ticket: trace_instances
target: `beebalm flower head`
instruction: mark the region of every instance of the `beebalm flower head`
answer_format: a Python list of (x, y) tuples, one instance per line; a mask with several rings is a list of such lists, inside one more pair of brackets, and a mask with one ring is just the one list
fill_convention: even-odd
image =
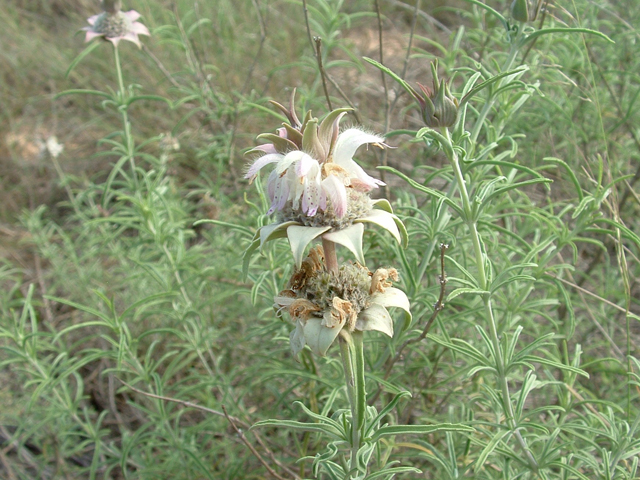
[(331, 112), (320, 122), (308, 112), (301, 121), (294, 111), (294, 91), (289, 109), (273, 101), (272, 103), (289, 119), (276, 133), (261, 134), (257, 137), (268, 142), (253, 149), (249, 153), (258, 154), (244, 177), (252, 181), (264, 167), (272, 164), (273, 168), (267, 180), (266, 191), (271, 204), (268, 214), (276, 213), (276, 223), (260, 228), (245, 255), (245, 272), (252, 252), (269, 240), (285, 236), (289, 239), (296, 264), (299, 269), (307, 245), (317, 237), (322, 236), (351, 250), (359, 261), (364, 264), (362, 245), (363, 223), (374, 223), (388, 230), (400, 243), (406, 243), (406, 229), (394, 214), (387, 200), (371, 200), (369, 192), (385, 183), (368, 175), (353, 159), (354, 154), (361, 146), (371, 144), (384, 148), (383, 138), (357, 128), (351, 128), (340, 131), (339, 122), (350, 109), (338, 109)]
[(337, 273), (330, 272), (325, 268), (322, 248), (318, 246), (312, 249), (309, 255), (291, 278), (288, 289), (280, 293), (274, 300), (279, 311), (286, 310), (296, 325), (290, 336), (292, 353), (297, 356), (307, 344), (315, 354), (323, 356), (343, 329), (348, 332), (374, 330), (379, 331), (389, 336), (393, 336), (393, 321), (387, 309), (389, 307), (398, 307), (405, 311), (405, 326), (411, 321), (410, 307), (408, 299), (402, 291), (391, 286), (393, 281), (398, 281), (398, 273), (394, 268), (379, 269), (372, 273), (367, 268), (357, 264), (341, 265)]
[(251, 151), (260, 155), (248, 169), (245, 178), (254, 179), (262, 168), (270, 164), (276, 164), (267, 181), (267, 192), (271, 201), (270, 213), (278, 212), (283, 221), (304, 218), (303, 223), (319, 223), (309, 219), (320, 213), (327, 217), (327, 222), (337, 222), (342, 228), (343, 219), (349, 215), (350, 204), (359, 202), (363, 195), (353, 195), (349, 199), (348, 190), (365, 194), (385, 183), (370, 176), (352, 159), (358, 147), (369, 144), (382, 147), (384, 138), (353, 127), (340, 133), (339, 122), (350, 109), (338, 109), (331, 112), (320, 122), (308, 112), (301, 123), (295, 112), (293, 105), (288, 109), (275, 102), (271, 102), (284, 113), (289, 120), (276, 134), (266, 133), (257, 137), (270, 143), (262, 145)]
[(104, 11), (100, 14), (92, 16), (88, 20), (89, 26), (82, 28), (87, 32), (85, 38), (86, 43), (97, 37), (102, 37), (111, 42), (117, 47), (120, 40), (128, 40), (140, 47), (142, 47), (138, 35), (150, 35), (149, 31), (146, 26), (137, 21), (141, 15), (137, 12), (133, 10), (126, 12), (120, 11), (121, 5), (120, 0), (103, 0), (102, 4)]
[(422, 94), (413, 90), (413, 95), (420, 105), (424, 122), (429, 127), (433, 128), (453, 126), (456, 122), (458, 115), (459, 102), (450, 92), (449, 87), (443, 79), (439, 81), (437, 71), (437, 61), (431, 64), (433, 79), (433, 90), (418, 83)]

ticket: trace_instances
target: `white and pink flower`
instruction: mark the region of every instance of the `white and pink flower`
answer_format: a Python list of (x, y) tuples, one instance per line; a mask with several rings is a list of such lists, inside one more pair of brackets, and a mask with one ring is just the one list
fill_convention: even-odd
[[(315, 216), (319, 210), (326, 211), (328, 207), (332, 207), (337, 218), (343, 218), (347, 213), (347, 189), (351, 188), (360, 192), (368, 192), (383, 185), (383, 182), (370, 176), (353, 160), (353, 156), (358, 148), (366, 144), (382, 145), (383, 138), (356, 128), (350, 128), (337, 135), (323, 150), (327, 152), (323, 158), (315, 158), (305, 151), (306, 144), (302, 146), (303, 150), (294, 150), (284, 153), (278, 153), (274, 144), (269, 144), (259, 148), (266, 153), (256, 159), (244, 177), (253, 180), (262, 168), (268, 165), (276, 164), (267, 181), (267, 192), (272, 202), (268, 214), (284, 210), (288, 203), (292, 209), (311, 217)], [(316, 125), (308, 125), (312, 129)]]
[(83, 28), (82, 30), (86, 31), (85, 42), (88, 42), (97, 37), (102, 37), (111, 42), (117, 47), (120, 40), (127, 40), (133, 42), (140, 48), (141, 44), (138, 35), (150, 35), (148, 28), (143, 24), (137, 21), (141, 15), (137, 12), (133, 10), (124, 13), (117, 8), (114, 12), (105, 11), (88, 19), (89, 26)]
[(252, 182), (265, 167), (273, 166), (266, 182), (266, 192), (270, 202), (269, 214), (276, 213), (276, 222), (259, 229), (245, 254), (244, 270), (248, 269), (248, 263), (253, 252), (270, 240), (283, 237), (288, 238), (297, 267), (300, 267), (306, 248), (315, 238), (321, 237), (348, 248), (360, 263), (364, 264), (362, 237), (364, 230), (363, 223), (373, 223), (389, 231), (399, 243), (406, 244), (407, 240), (406, 230), (386, 199), (372, 200), (368, 194), (385, 183), (369, 175), (352, 158), (361, 146), (372, 145), (384, 148), (383, 138), (358, 128), (350, 128), (340, 132), (339, 122), (350, 109), (338, 109), (331, 112), (320, 122), (307, 113), (302, 123), (294, 112), (293, 97), (289, 109), (275, 102), (271, 102), (283, 112), (289, 121), (274, 133), (261, 134), (257, 137), (268, 142), (248, 152), (257, 155), (244, 176)]

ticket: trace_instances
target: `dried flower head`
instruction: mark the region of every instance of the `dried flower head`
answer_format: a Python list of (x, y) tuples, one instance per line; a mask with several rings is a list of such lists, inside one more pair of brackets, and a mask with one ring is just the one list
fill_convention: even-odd
[(293, 109), (295, 90), (289, 108), (272, 102), (289, 119), (277, 133), (261, 134), (257, 137), (268, 142), (253, 149), (249, 153), (258, 154), (244, 177), (252, 181), (266, 165), (275, 165), (267, 180), (267, 193), (271, 202), (269, 214), (276, 213), (276, 223), (262, 228), (256, 235), (249, 254), (267, 241), (284, 236), (289, 238), (298, 269), (307, 245), (315, 238), (322, 235), (334, 242), (349, 248), (360, 262), (365, 263), (361, 251), (363, 223), (374, 223), (388, 230), (400, 243), (406, 243), (406, 231), (386, 200), (373, 201), (368, 193), (385, 183), (368, 175), (353, 159), (354, 154), (361, 146), (369, 144), (384, 148), (383, 138), (357, 128), (350, 128), (341, 132), (339, 126), (340, 121), (350, 109), (338, 109), (331, 112), (321, 121), (313, 117), (309, 111), (301, 122)]
[(126, 12), (120, 11), (121, 3), (119, 0), (104, 0), (102, 4), (104, 11), (100, 14), (92, 16), (88, 20), (89, 26), (82, 28), (87, 32), (85, 38), (86, 43), (97, 37), (102, 37), (111, 42), (117, 47), (120, 40), (128, 40), (141, 47), (138, 35), (150, 35), (149, 31), (146, 26), (137, 21), (141, 15), (137, 12), (133, 10)]
[(292, 351), (295, 357), (307, 344), (316, 355), (324, 356), (330, 346), (344, 328), (347, 332), (373, 330), (379, 331), (389, 336), (393, 336), (393, 321), (386, 308), (397, 307), (405, 311), (405, 326), (411, 321), (410, 307), (408, 299), (402, 291), (391, 286), (391, 280), (398, 280), (398, 275), (395, 269), (379, 269), (372, 273), (367, 268), (357, 264), (342, 265), (336, 274), (325, 269), (322, 248), (318, 246), (313, 248), (301, 267), (291, 278), (288, 289), (280, 293), (275, 299), (278, 310), (286, 310), (296, 323), (296, 327), (292, 332), (290, 337)]

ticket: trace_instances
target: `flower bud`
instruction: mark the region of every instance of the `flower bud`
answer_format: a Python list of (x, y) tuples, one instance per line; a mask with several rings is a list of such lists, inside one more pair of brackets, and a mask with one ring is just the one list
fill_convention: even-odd
[(524, 23), (536, 20), (542, 5), (542, 0), (513, 0), (510, 7), (510, 12), (513, 19)]
[(448, 86), (444, 80), (439, 80), (437, 73), (437, 61), (431, 64), (433, 79), (433, 90), (422, 85), (418, 84), (422, 92), (423, 96), (415, 95), (421, 107), (423, 119), (426, 125), (432, 128), (453, 126), (457, 121), (459, 101), (451, 94)]
[(121, 9), (122, 4), (121, 0), (102, 0), (102, 5), (103, 11), (104, 11), (112, 15), (118, 13)]

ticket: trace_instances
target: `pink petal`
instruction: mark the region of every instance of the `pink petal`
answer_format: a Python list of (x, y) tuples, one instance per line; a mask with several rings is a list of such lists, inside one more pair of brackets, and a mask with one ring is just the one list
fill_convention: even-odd
[(277, 181), (279, 178), (275, 170), (271, 172), (267, 181), (267, 193), (270, 199), (273, 200), (275, 193), (275, 189)]
[(379, 186), (384, 186), (385, 183), (368, 175), (355, 161), (349, 160), (342, 166), (353, 176), (357, 178), (359, 182), (354, 182), (356, 187), (361, 187), (357, 189), (359, 189), (363, 186), (370, 190)]
[(314, 166), (316, 171), (319, 169), (319, 165), (318, 161), (314, 159), (311, 156), (304, 154), (300, 160), (297, 165), (296, 170), (298, 177), (302, 178), (309, 174), (310, 171)]
[(143, 24), (139, 22), (136, 22), (132, 24), (131, 31), (139, 35), (145, 35), (150, 36), (150, 33), (147, 27)]
[(120, 36), (116, 37), (107, 37), (105, 36), (106, 39), (113, 43), (115, 47), (117, 47), (119, 42), (123, 37)]
[(274, 144), (265, 144), (254, 147), (253, 150), (258, 150), (268, 154), (272, 154), (277, 153), (277, 151)]
[(333, 155), (334, 162), (346, 168), (346, 163), (353, 158), (353, 156), (359, 147), (366, 144), (375, 143), (382, 143), (384, 139), (376, 135), (370, 134), (356, 128), (351, 128), (341, 133), (338, 137)]
[(88, 42), (97, 37), (103, 36), (103, 34), (99, 33), (90, 30), (86, 32), (85, 38), (85, 42)]
[(127, 12), (123, 12), (128, 18), (131, 22), (135, 22), (137, 20), (141, 17), (141, 14), (134, 10), (131, 10)]
[(319, 207), (320, 193), (318, 182), (306, 180), (305, 190), (302, 199), (302, 209), (307, 215), (312, 216), (316, 214)]
[(336, 215), (339, 218), (343, 217), (346, 213), (347, 209), (347, 199), (346, 190), (343, 182), (335, 175), (330, 175), (322, 181), (322, 188), (330, 200)]
[(99, 15), (94, 15), (88, 18), (87, 21), (91, 26), (93, 26), (100, 15), (98, 14)]
[(258, 158), (249, 168), (244, 176), (245, 180), (246, 179), (254, 178), (261, 169), (268, 164), (277, 162), (283, 158), (282, 154), (272, 153), (273, 154), (268, 154)]
[(127, 32), (126, 34), (120, 37), (121, 38), (132, 42), (136, 44), (139, 48), (141, 47), (141, 43), (140, 42), (137, 34), (132, 32)]
[(305, 155), (309, 156), (303, 152), (299, 150), (295, 150), (286, 154), (279, 163), (275, 170), (280, 174), (283, 174), (293, 163), (302, 159)]

